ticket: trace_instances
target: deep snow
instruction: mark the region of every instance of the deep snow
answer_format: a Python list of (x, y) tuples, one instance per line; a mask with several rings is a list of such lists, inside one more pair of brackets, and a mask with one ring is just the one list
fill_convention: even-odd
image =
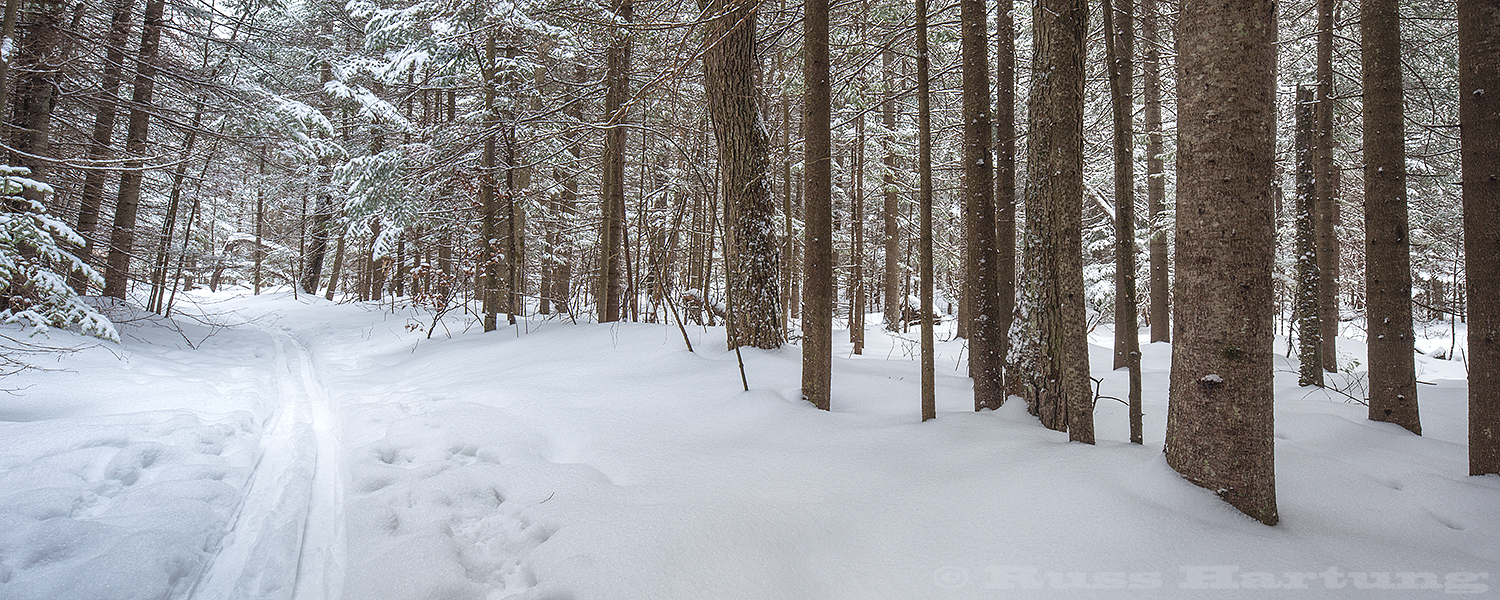
[[(1262, 527), (1174, 474), (1162, 457), (1170, 346), (1143, 343), (1146, 446), (1129, 445), (1124, 405), (1101, 399), (1096, 412), (1098, 446), (1083, 446), (1039, 426), (1016, 399), (997, 411), (974, 414), (959, 341), (939, 344), (938, 420), (920, 424), (914, 342), (883, 335), (873, 314), (865, 356), (851, 357), (846, 333), (836, 334), (833, 412), (820, 412), (798, 400), (800, 350), (744, 351), (751, 392), (741, 392), (734, 354), (723, 349), (723, 329), (688, 328), (696, 353), (687, 352), (675, 325), (579, 325), (537, 317), (487, 335), (453, 315), (427, 340), (428, 314), (289, 295), (199, 294), (195, 318), (132, 318), (120, 327), (123, 345), (88, 349), (57, 361), (63, 372), (30, 372), (0, 381), (14, 392), (0, 401), (0, 598), (554, 599), (1148, 597), (1435, 597), (1455, 592), (1500, 596), (1500, 477), (1465, 477), (1466, 390), (1462, 363), (1419, 356), (1423, 438), (1364, 418), (1366, 408), (1337, 393), (1296, 388), (1292, 364), (1282, 360), (1277, 378), (1277, 470), (1281, 525)], [(1125, 372), (1109, 372), (1108, 332), (1099, 331), (1090, 350), (1104, 396), (1124, 396)], [(1362, 345), (1341, 338), (1341, 350), (1362, 359)], [(1358, 373), (1330, 378), (1340, 388), (1357, 383)]]

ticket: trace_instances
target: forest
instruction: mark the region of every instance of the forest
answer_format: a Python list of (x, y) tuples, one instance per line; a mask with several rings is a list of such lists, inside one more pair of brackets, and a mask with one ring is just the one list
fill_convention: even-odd
[[(624, 511), (591, 487), (586, 505), (508, 510), (506, 497), (585, 485), (558, 466), (587, 465), (614, 487), (665, 476), (673, 452), (723, 454), (691, 433), (696, 393), (727, 419), (705, 429), (738, 441), (750, 423), (778, 423), (775, 448), (731, 443), (767, 466), (800, 444), (790, 430), (859, 447), (862, 430), (895, 445), (874, 455), (895, 459), (935, 434), (923, 457), (972, 451), (975, 427), (999, 427), (1030, 461), (1066, 460), (1124, 496), (1151, 495), (1116, 477), (1194, 486), (1260, 527), (1335, 526), (1339, 509), (1306, 507), (1309, 484), (1281, 481), (1406, 448), (1405, 477), (1366, 465), (1383, 494), (1421, 478), (1463, 502), (1371, 505), (1367, 510), (1437, 519), (1431, 562), (1396, 560), (1416, 548), (1382, 541), (1347, 584), (1468, 591), (1499, 562), (1500, 527), (1474, 515), (1500, 498), (1500, 94), (1500, 4), (1490, 0), (962, 0), (928, 5), (927, 0), (603, 0), (6, 0), (1, 40), (0, 385), (0, 438), (18, 442), (0, 461), (0, 479), (30, 491), (0, 500), (0, 523), (28, 523), (0, 537), (0, 597), (231, 598), (723, 597), (663, 573), (664, 596), (602, 582), (623, 565), (571, 567), (545, 550), (593, 510)], [(45, 435), (26, 426), (66, 419), (70, 449), (111, 448), (80, 497), (126, 497), (120, 457), (141, 472), (194, 441), (270, 459), (188, 458), (230, 474), (189, 537), (150, 546), (175, 559), (159, 581), (127, 568), (83, 592), (65, 577), (93, 562), (38, 558), (69, 537), (40, 514)], [(911, 589), (774, 565), (732, 576), (783, 582), (742, 597), (925, 597), (980, 588), (1154, 588), (1231, 580), (1235, 587), (1295, 587), (1296, 577), (1262, 581), (1252, 562), (1281, 560), (1265, 548), (1220, 559), (1247, 572), (1203, 571), (1185, 551), (1147, 569), (923, 563)], [(376, 544), (368, 502), (422, 504), (432, 493), (468, 499), (418, 514), (474, 516), (442, 526), (465, 575), (380, 575), (405, 559), (359, 552), (418, 544), (404, 533)], [(510, 465), (537, 451), (540, 479), (495, 475), (493, 507), (479, 483), (372, 474), (396, 464)], [(631, 463), (605, 451), (623, 444), (593, 409), (616, 393), (640, 402), (602, 409), (653, 441)], [(837, 451), (847, 470), (894, 484), (930, 476)], [(1168, 502), (1247, 541), (1259, 535), (1212, 507)], [(750, 496), (789, 486), (818, 495), (803, 477), (757, 475)], [(864, 421), (827, 421), (762, 405), (770, 397)], [(291, 574), (273, 575), (274, 540), (293, 544)], [(627, 533), (609, 530), (574, 546), (614, 548)], [(954, 496), (1042, 502), (990, 487)], [(1352, 445), (1284, 446), (1335, 431)], [(821, 511), (777, 532), (843, 522)], [(1055, 483), (1045, 470), (1004, 472), (1043, 487)], [(656, 435), (642, 410), (679, 413)], [(869, 561), (905, 573), (906, 553)], [(278, 522), (296, 523), (291, 543), (270, 533)], [(1369, 535), (1395, 535), (1404, 525), (1367, 524)], [(658, 492), (692, 507), (693, 488)], [(880, 429), (935, 420), (952, 429)], [(748, 407), (719, 404), (743, 391)], [(1046, 546), (1061, 553), (1087, 537)], [(860, 485), (830, 474), (849, 495)]]

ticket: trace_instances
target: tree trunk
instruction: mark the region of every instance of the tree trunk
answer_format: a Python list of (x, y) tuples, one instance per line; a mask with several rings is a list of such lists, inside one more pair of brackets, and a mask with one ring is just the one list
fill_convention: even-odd
[(147, 152), (147, 139), (156, 73), (155, 63), (158, 53), (165, 4), (165, 0), (148, 0), (143, 15), (143, 34), (139, 51), (126, 139), (126, 151), (128, 158), (121, 176), (105, 277), (105, 295), (124, 300), (127, 294), (129, 278), (129, 264), (135, 240), (135, 228), (139, 206), (144, 163), (141, 158)]
[[(113, 0), (112, 5), (111, 27), (104, 40), (105, 56), (102, 68), (100, 90), (96, 97), (98, 103), (88, 156), (91, 161), (99, 162), (109, 159), (112, 153), (111, 145), (126, 47), (131, 27), (134, 0)], [(84, 175), (76, 230), (86, 241), (80, 257), (86, 261), (93, 261), (100, 211), (103, 203), (105, 180), (110, 172), (102, 169), (88, 169)], [(71, 286), (80, 293), (86, 292), (87, 280), (80, 271), (70, 275)]]
[(1401, 41), (1397, 0), (1361, 0), (1361, 25), (1364, 107), (1365, 252), (1368, 336), (1368, 371), (1370, 379), (1369, 419), (1394, 423), (1421, 435), (1415, 374), (1411, 293), (1412, 283), (1405, 162)]
[(934, 276), (932, 231), (933, 227), (933, 188), (931, 174), (931, 135), (928, 28), (927, 18), (928, 8), (926, 0), (915, 0), (916, 26), (916, 67), (918, 110), (918, 172), (920, 180), (919, 197), (920, 212), (919, 255), (921, 319), (921, 410), (923, 422), (935, 418), (935, 353), (933, 312)]
[(805, 238), (803, 306), (802, 314), (804, 336), (801, 392), (803, 398), (823, 410), (830, 410), (831, 358), (832, 347), (833, 273), (831, 182), (831, 97), (829, 51), (829, 20), (827, 0), (807, 0), (804, 5), (803, 31), (804, 35), (804, 190)]
[(498, 68), (495, 34), (493, 30), (486, 35), (483, 74), (484, 130), (486, 134), (483, 144), (479, 190), (481, 215), (480, 291), (483, 315), (483, 330), (487, 332), (497, 329), (496, 317), (500, 308), (501, 279), (500, 266), (500, 247), (499, 200), (497, 196), (495, 172), (496, 147), (495, 136), (500, 126), (496, 106)]
[[(334, 211), (331, 179), (332, 165), (330, 159), (324, 157), (319, 163), (319, 187), (313, 217), (310, 247), (308, 249), (307, 266), (301, 286), (305, 294), (316, 294), (321, 278), (323, 265), (327, 251), (330, 224)], [(332, 81), (331, 64), (325, 59), (320, 66), (320, 81), (325, 85)], [(331, 39), (333, 32), (332, 26), (334, 15), (324, 14), (323, 34)], [(331, 118), (331, 99), (325, 99), (324, 105), (321, 109), (325, 117)]]
[(1032, 174), (1027, 183), (1028, 271), (1050, 274), (1037, 283), (1033, 319), (1039, 344), (1029, 397), (1031, 408), (1048, 428), (1070, 431), (1070, 440), (1093, 443), (1093, 390), (1089, 379), (1082, 265), (1082, 117), (1087, 6), (1083, 0), (1048, 0), (1038, 3), (1034, 11), (1035, 43), (1028, 163)]
[(1458, 0), (1459, 76), (1463, 205), (1468, 299), (1469, 420), (1469, 459), (1471, 475), (1500, 474), (1500, 293), (1500, 247), (1500, 205), (1500, 7), (1490, 0)]
[(1273, 0), (1185, 0), (1179, 17), (1178, 68), (1179, 125), (1174, 336), (1166, 449), (1168, 464), (1194, 484), (1207, 488), (1244, 513), (1268, 525), (1277, 523), (1273, 452), (1273, 333), (1274, 197), (1274, 83), (1276, 22)]
[(1167, 244), (1168, 233), (1164, 230), (1165, 180), (1163, 153), (1158, 8), (1157, 0), (1142, 0), (1142, 29), (1144, 51), (1143, 66), (1144, 125), (1146, 136), (1148, 209), (1151, 221), (1151, 233), (1149, 245), (1149, 315), (1151, 342), (1169, 342), (1171, 329), (1169, 303), (1170, 283)]
[(849, 332), (853, 355), (862, 355), (864, 346), (865, 304), (865, 292), (863, 266), (864, 262), (864, 198), (863, 194), (865, 131), (863, 113), (855, 119), (855, 144), (851, 183), (853, 187), (851, 221), (851, 281), (850, 328)]
[(884, 240), (883, 305), (885, 329), (892, 332), (901, 331), (900, 248), (899, 205), (896, 184), (895, 127), (896, 82), (894, 70), (894, 53), (888, 46), (882, 53), (882, 66), (884, 89), (881, 111), (884, 131), (882, 135), (884, 200), (882, 213)]
[(1336, 338), (1338, 331), (1339, 304), (1338, 299), (1338, 279), (1340, 248), (1335, 228), (1339, 218), (1338, 193), (1339, 171), (1332, 157), (1335, 141), (1333, 129), (1333, 46), (1334, 0), (1318, 0), (1317, 79), (1317, 128), (1314, 157), (1316, 205), (1315, 218), (1318, 271), (1318, 294), (1317, 307), (1319, 312), (1320, 342), (1322, 346), (1322, 368), (1329, 372), (1337, 372)]
[(266, 156), (269, 151), (268, 144), (263, 144), (260, 149), (259, 156), (259, 176), (256, 187), (255, 224), (255, 248), (253, 252), (253, 258), (254, 264), (252, 273), (253, 295), (259, 295), (263, 283), (262, 272), (264, 258), (265, 190), (267, 183), (265, 179), (266, 171)]
[[(994, 194), (995, 198), (995, 294), (999, 324), (1000, 341), (998, 355), (1003, 368), (1010, 349), (1010, 331), (1012, 326), (1016, 301), (1016, 171), (1015, 149), (1016, 145), (1015, 108), (1015, 47), (1014, 0), (996, 0), (997, 37), (996, 56), (995, 164)], [(1008, 379), (1011, 375), (1002, 370), (1002, 376)], [(1002, 389), (1002, 395), (1009, 390)]]
[(1103, 13), (1107, 46), (1114, 130), (1115, 228), (1115, 304), (1114, 369), (1129, 368), (1128, 404), (1131, 442), (1143, 444), (1138, 310), (1136, 298), (1136, 266), (1133, 125), (1133, 97), (1134, 9), (1132, 0), (1103, 0)]
[(167, 274), (169, 267), (169, 253), (175, 228), (188, 161), (197, 138), (199, 128), (202, 122), (202, 106), (200, 102), (194, 113), (182, 150), (179, 162), (174, 171), (169, 195), (168, 204), (151, 276), (151, 289), (147, 310), (162, 314), (165, 309)]
[[(614, 33), (607, 55), (605, 113), (610, 126), (605, 133), (601, 193), (600, 252), (600, 273), (596, 298), (599, 323), (619, 321), (622, 298), (624, 203), (624, 154), (626, 145), (625, 104), (629, 97), (629, 74), (631, 39), (623, 29)], [(613, 10), (617, 18), (630, 21), (633, 10), (633, 0), (616, 0)]]
[(1295, 115), (1296, 181), (1295, 229), (1296, 233), (1296, 295), (1295, 310), (1298, 336), (1299, 386), (1323, 386), (1321, 317), (1319, 288), (1320, 284), (1316, 222), (1317, 215), (1316, 180), (1315, 168), (1317, 147), (1315, 89), (1300, 85), (1297, 90)]
[(711, 45), (704, 55), (705, 89), (718, 147), (726, 216), (725, 233), (731, 268), (726, 269), (728, 310), (727, 347), (750, 346), (761, 348), (779, 348), (784, 338), (777, 276), (781, 265), (776, 235), (776, 210), (770, 187), (769, 140), (757, 106), (759, 93), (754, 74), (758, 63), (754, 4), (720, 1), (703, 3), (704, 9), (718, 15), (705, 29), (705, 42)]
[(997, 292), (995, 237), (994, 173), (991, 164), (991, 134), (986, 0), (964, 0), (960, 3), (963, 26), (961, 31), (963, 150), (963, 204), (966, 247), (965, 288), (970, 303), (969, 326), (969, 373), (973, 381), (975, 410), (998, 408), (1007, 398), (1004, 388), (1002, 360), (1005, 332), (1001, 330), (1000, 304)]

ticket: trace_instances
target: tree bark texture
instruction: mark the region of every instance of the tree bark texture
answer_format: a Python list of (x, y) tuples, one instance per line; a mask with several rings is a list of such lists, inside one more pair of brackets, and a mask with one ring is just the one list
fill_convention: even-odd
[(1149, 247), (1149, 316), (1152, 343), (1170, 341), (1170, 271), (1167, 242), (1168, 233), (1163, 226), (1165, 215), (1165, 174), (1163, 158), (1162, 121), (1158, 11), (1158, 0), (1142, 0), (1143, 90), (1143, 124), (1146, 135), (1147, 190), (1151, 232)]
[(165, 5), (164, 0), (149, 0), (144, 9), (142, 40), (139, 51), (126, 139), (126, 153), (129, 158), (121, 175), (105, 276), (105, 295), (123, 300), (127, 295), (129, 276), (129, 264), (135, 240), (135, 229), (139, 205), (144, 163), (141, 158), (147, 151), (147, 137), (157, 68), (155, 63), (157, 59)]
[(1469, 418), (1469, 458), (1471, 475), (1500, 474), (1500, 293), (1500, 221), (1500, 5), (1492, 0), (1458, 0), (1459, 72), (1462, 178), (1468, 299)]
[(1168, 464), (1190, 481), (1208, 489), (1248, 515), (1268, 525), (1277, 523), (1273, 449), (1273, 286), (1275, 202), (1274, 91), (1276, 21), (1274, 0), (1185, 0), (1179, 22), (1178, 88), (1179, 114), (1175, 301), (1173, 318), (1174, 338), (1166, 448)]
[(1323, 353), (1319, 287), (1320, 283), (1316, 224), (1317, 212), (1315, 157), (1317, 150), (1317, 107), (1314, 87), (1299, 86), (1296, 93), (1295, 124), (1296, 187), (1295, 210), (1296, 274), (1295, 309), (1298, 336), (1299, 386), (1324, 386), (1322, 365)]
[[(616, 31), (607, 52), (605, 111), (609, 126), (605, 134), (603, 153), (603, 177), (601, 183), (600, 270), (596, 299), (599, 323), (619, 321), (623, 294), (625, 204), (624, 177), (624, 154), (627, 142), (626, 111), (630, 93), (629, 69), (631, 57), (632, 41), (627, 31)], [(633, 0), (615, 0), (613, 11), (619, 20), (630, 21), (633, 13)]]
[(987, 30), (988, 20), (984, 0), (963, 0), (960, 4), (963, 25), (961, 30), (963, 151), (963, 203), (966, 246), (965, 289), (970, 301), (969, 354), (969, 372), (973, 381), (975, 410), (998, 408), (1006, 398), (1003, 375), (1004, 340), (996, 285), (995, 217), (993, 172), (990, 153), (992, 148), (991, 135)]
[(1338, 333), (1339, 313), (1338, 277), (1340, 263), (1340, 248), (1336, 228), (1339, 220), (1338, 187), (1340, 175), (1333, 157), (1333, 150), (1336, 142), (1333, 129), (1334, 100), (1333, 95), (1333, 79), (1334, 4), (1338, 0), (1318, 0), (1317, 81), (1317, 127), (1314, 158), (1316, 197), (1315, 220), (1319, 280), (1317, 306), (1319, 313), (1320, 340), (1323, 355), (1321, 365), (1328, 372), (1337, 372), (1336, 338)]
[(1361, 0), (1361, 26), (1364, 102), (1365, 260), (1368, 327), (1369, 419), (1394, 423), (1421, 435), (1413, 344), (1412, 283), (1406, 179), (1401, 46), (1398, 0)]
[(833, 289), (832, 211), (830, 118), (831, 90), (830, 82), (828, 0), (806, 0), (803, 25), (804, 41), (804, 82), (805, 86), (803, 119), (804, 137), (804, 190), (805, 238), (803, 306), (802, 315), (804, 336), (801, 396), (822, 410), (830, 410)]

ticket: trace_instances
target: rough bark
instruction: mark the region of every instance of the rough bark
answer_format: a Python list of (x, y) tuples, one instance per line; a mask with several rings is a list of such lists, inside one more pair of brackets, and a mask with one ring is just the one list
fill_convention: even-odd
[(128, 157), (121, 175), (109, 252), (106, 265), (104, 295), (122, 300), (126, 298), (129, 278), (129, 264), (135, 240), (135, 228), (139, 206), (144, 163), (141, 158), (147, 151), (147, 137), (157, 68), (155, 63), (157, 58), (165, 4), (164, 0), (148, 0), (143, 15), (143, 33), (139, 50), (126, 138), (126, 152)]
[(1319, 277), (1317, 307), (1319, 313), (1320, 341), (1322, 348), (1321, 366), (1328, 372), (1337, 372), (1336, 341), (1339, 315), (1338, 276), (1340, 261), (1340, 248), (1335, 227), (1339, 219), (1338, 193), (1339, 173), (1333, 158), (1333, 150), (1336, 143), (1333, 130), (1333, 40), (1334, 0), (1318, 0), (1316, 133), (1314, 158), (1316, 203), (1315, 219), (1318, 271)]
[(804, 8), (804, 68), (803, 79), (805, 87), (803, 119), (804, 139), (804, 189), (805, 239), (803, 304), (802, 313), (804, 337), (801, 392), (803, 398), (824, 410), (830, 409), (831, 347), (831, 327), (833, 303), (833, 272), (831, 186), (831, 173), (829, 41), (828, 0), (806, 0)]
[(495, 35), (492, 30), (485, 38), (485, 61), (482, 67), (485, 136), (481, 157), (479, 194), (481, 212), (480, 289), (483, 317), (483, 330), (487, 332), (497, 330), (497, 315), (500, 309), (502, 276), (500, 270), (500, 201), (496, 187), (496, 135), (499, 128), (499, 119), (496, 111), (497, 81), (497, 49)]
[(1394, 423), (1420, 435), (1413, 338), (1411, 289), (1412, 285), (1405, 161), (1401, 42), (1397, 0), (1361, 0), (1361, 27), (1364, 104), (1365, 260), (1368, 327), (1369, 419)]
[(1500, 474), (1500, 293), (1500, 247), (1500, 205), (1500, 6), (1491, 0), (1458, 0), (1459, 72), (1462, 178), (1467, 279), (1469, 387), (1469, 459), (1471, 475)]
[(1320, 284), (1316, 221), (1317, 216), (1316, 179), (1315, 169), (1317, 146), (1315, 88), (1300, 85), (1297, 90), (1295, 116), (1296, 183), (1295, 214), (1296, 275), (1295, 310), (1298, 336), (1299, 386), (1323, 386), (1321, 317), (1319, 288)]
[(1244, 513), (1268, 525), (1277, 523), (1273, 451), (1273, 338), (1274, 192), (1274, 87), (1276, 19), (1273, 0), (1185, 0), (1179, 22), (1177, 83), (1179, 114), (1175, 301), (1173, 318), (1174, 338), (1166, 448), (1168, 464), (1190, 481), (1212, 491)]
[(1006, 398), (1003, 377), (1003, 350), (1005, 333), (1001, 328), (996, 282), (994, 175), (991, 163), (991, 133), (987, 28), (986, 0), (963, 0), (960, 4), (963, 25), (961, 30), (963, 151), (963, 192), (964, 230), (966, 248), (965, 289), (970, 301), (969, 354), (969, 373), (973, 381), (975, 410), (998, 408)]
[(704, 28), (708, 50), (704, 53), (706, 93), (718, 147), (726, 214), (725, 233), (733, 267), (726, 271), (729, 307), (728, 347), (777, 348), (783, 341), (779, 284), (780, 254), (776, 236), (776, 209), (770, 187), (771, 177), (769, 141), (758, 107), (759, 89), (754, 80), (757, 62), (755, 4), (733, 0), (716, 0), (704, 8), (719, 16)]
[(1071, 440), (1093, 443), (1093, 391), (1089, 380), (1082, 266), (1082, 116), (1087, 5), (1081, 0), (1042, 0), (1033, 11), (1035, 47), (1029, 121), (1028, 165), (1031, 173), (1027, 183), (1027, 271), (1050, 274), (1036, 283), (1033, 323), (1038, 343), (1032, 382), (1027, 395), (1032, 412), (1049, 428), (1069, 431)]

